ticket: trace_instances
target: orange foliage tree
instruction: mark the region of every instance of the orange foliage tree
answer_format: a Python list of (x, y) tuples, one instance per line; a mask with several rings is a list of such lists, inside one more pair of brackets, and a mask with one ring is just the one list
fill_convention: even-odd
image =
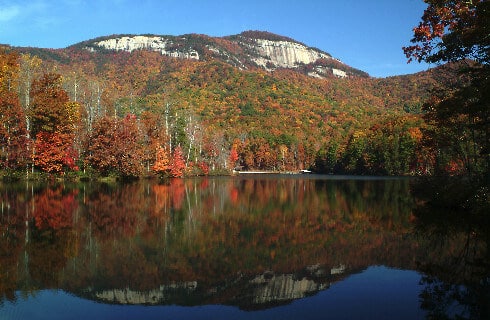
[(55, 132), (39, 132), (36, 136), (35, 146), (36, 152), (34, 156), (34, 161), (36, 165), (44, 171), (50, 173), (59, 173), (63, 171), (65, 167), (75, 170), (79, 170), (75, 163), (78, 155), (72, 145), (72, 135)]
[(32, 97), (32, 107), (30, 111), (30, 115), (32, 122), (32, 134), (36, 138), (33, 158), (35, 165), (44, 171), (52, 173), (61, 173), (65, 167), (72, 169), (76, 169), (75, 162), (77, 155), (74, 151), (73, 147), (74, 139), (74, 129), (79, 116), (79, 105), (75, 103), (70, 103), (67, 92), (62, 87), (62, 79), (60, 74), (48, 73), (33, 82), (31, 91)]
[(24, 120), (25, 116), (21, 107), (17, 93), (17, 80), (19, 69), (19, 55), (13, 52), (5, 52), (0, 49), (0, 141), (1, 145), (0, 154), (0, 165), (8, 169), (16, 169), (25, 166), (28, 159), (27, 148), (28, 143), (27, 138), (27, 133)]
[(168, 151), (164, 148), (160, 146), (157, 150), (156, 155), (156, 160), (153, 166), (152, 165), (152, 169), (155, 173), (163, 175), (167, 174), (170, 169), (170, 161), (168, 153)]
[(488, 35), (490, 28), (488, 24), (488, 19), (490, 15), (490, 6), (487, 1), (481, 0), (459, 1), (433, 0), (424, 0), (428, 5), (418, 26), (413, 29), (414, 33), (411, 42), (415, 44), (402, 48), (410, 62), (413, 58), (419, 61), (435, 62), (448, 61), (457, 61), (463, 59), (472, 59), (484, 63), (488, 63), (490, 56), (488, 49), (489, 42)]

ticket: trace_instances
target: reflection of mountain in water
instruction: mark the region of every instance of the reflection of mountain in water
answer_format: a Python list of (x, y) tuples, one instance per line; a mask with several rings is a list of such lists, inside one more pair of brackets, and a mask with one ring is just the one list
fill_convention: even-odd
[(283, 275), (263, 274), (250, 281), (251, 284), (255, 285), (255, 289), (250, 296), (253, 304), (264, 304), (282, 302), (288, 302), (293, 300), (302, 298), (315, 293), (328, 287), (328, 285), (315, 282), (315, 280), (306, 278), (297, 279), (294, 275), (290, 274)]
[(223, 284), (209, 287), (201, 287), (197, 281), (174, 283), (167, 285), (161, 285), (157, 288), (145, 291), (133, 290), (129, 288), (119, 289), (107, 289), (97, 290), (90, 288), (84, 291), (81, 296), (106, 303), (130, 305), (200, 305), (218, 302), (222, 304), (235, 305), (243, 309), (261, 309), (289, 303), (296, 299), (314, 295), (321, 291), (329, 288), (331, 282), (339, 280), (339, 275), (345, 270), (345, 266), (331, 268), (329, 273), (324, 267), (318, 265), (306, 267), (303, 272), (295, 274), (276, 274), (271, 271), (245, 279), (242, 275)]
[(440, 276), (447, 272), (444, 279), (456, 284), (479, 283), (481, 279), (488, 279), (488, 267), (478, 268), (482, 261), (488, 261), (488, 224), (476, 223), (465, 225), (469, 215), (461, 215), (462, 220), (451, 221), (448, 211), (432, 222), (433, 210), (429, 214), (413, 211), (414, 198), (409, 194), (409, 180), (328, 180), (312, 177), (279, 177), (255, 178), (177, 179), (164, 184), (145, 182), (115, 185), (61, 185), (36, 187), (20, 185), (16, 188), (0, 185), (0, 200), (2, 207), (0, 219), (0, 304), (5, 299), (15, 299), (16, 292), (29, 293), (42, 289), (61, 289), (89, 299), (116, 304), (171, 304), (184, 305), (223, 304), (239, 306), (243, 309), (260, 309), (290, 302), (316, 293), (349, 274), (373, 265), (423, 271)]
[(176, 296), (190, 296), (197, 290), (197, 282), (185, 282), (183, 283), (165, 285), (161, 285), (159, 288), (143, 292), (139, 291), (135, 291), (128, 288), (124, 289), (111, 289), (99, 291), (93, 291), (89, 288), (85, 293), (85, 295), (90, 298), (109, 303), (124, 304), (143, 304), (147, 305), (168, 304), (172, 304), (172, 302), (176, 300)]

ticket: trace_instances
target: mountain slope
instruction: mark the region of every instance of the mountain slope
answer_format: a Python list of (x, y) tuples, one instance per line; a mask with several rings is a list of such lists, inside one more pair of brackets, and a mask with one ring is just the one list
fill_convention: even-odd
[(280, 68), (291, 69), (317, 78), (336, 77), (369, 76), (364, 72), (353, 68), (343, 63), (329, 54), (318, 49), (313, 48), (289, 38), (262, 31), (247, 31), (240, 34), (221, 38), (195, 34), (176, 36), (146, 35), (116, 35), (94, 39), (72, 46), (79, 48), (83, 48), (92, 52), (107, 50), (132, 52), (136, 50), (146, 50), (155, 51), (167, 56), (185, 59), (191, 59), (207, 61), (215, 59), (225, 62), (233, 66), (245, 69), (261, 68), (268, 71), (272, 71)]
[[(390, 134), (394, 128), (416, 127), (411, 131), (416, 139), (422, 121), (420, 117), (422, 103), (426, 99), (438, 76), (436, 71), (379, 79), (372, 78), (343, 64), (325, 52), (304, 45), (291, 39), (270, 33), (249, 31), (235, 36), (219, 38), (193, 34), (182, 36), (128, 35), (110, 36), (87, 41), (62, 49), (17, 48), (20, 52), (38, 55), (44, 62), (44, 70), (55, 70), (63, 76), (63, 86), (73, 100), (81, 106), (81, 124), (79, 141), (83, 141), (99, 120), (105, 116), (122, 118), (129, 114), (136, 116), (142, 129), (148, 126), (144, 146), (148, 148), (148, 142), (162, 144), (172, 140), (169, 150), (177, 144), (183, 145), (187, 159), (203, 159), (213, 167), (226, 167), (227, 155), (232, 146), (239, 148), (240, 158), (238, 162), (246, 168), (291, 170), (310, 167), (321, 150), (333, 145), (336, 161), (341, 161), (357, 138), (379, 133), (396, 142), (400, 133)], [(354, 150), (352, 156), (370, 160)], [(155, 160), (148, 156), (150, 165)]]
[[(154, 111), (154, 105), (173, 104), (175, 109), (194, 113), (211, 129), (227, 131), (229, 141), (237, 137), (249, 136), (266, 139), (272, 145), (285, 142), (288, 146), (293, 143), (309, 143), (313, 151), (333, 139), (338, 139), (342, 145), (353, 131), (368, 127), (387, 117), (407, 114), (406, 110), (418, 110), (433, 80), (430, 73), (380, 79), (358, 76), (354, 71), (325, 52), (304, 45), (289, 38), (265, 32), (248, 31), (236, 36), (217, 38), (194, 34), (182, 36), (110, 36), (86, 41), (64, 49), (56, 50), (29, 48), (22, 51), (38, 55), (48, 64), (55, 65), (58, 71), (65, 75), (65, 87), (74, 99), (76, 90), (79, 101), (89, 109), (96, 105), (98, 112), (123, 115), (129, 112), (138, 115), (145, 111)], [(348, 71), (349, 77), (336, 77), (332, 72), (324, 78), (311, 75), (318, 69), (330, 64)], [(272, 56), (265, 52), (275, 52)]]

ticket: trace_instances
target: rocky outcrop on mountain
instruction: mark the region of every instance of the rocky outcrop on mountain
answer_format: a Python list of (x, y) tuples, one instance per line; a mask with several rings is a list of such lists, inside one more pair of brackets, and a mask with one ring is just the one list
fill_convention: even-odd
[(365, 73), (348, 66), (324, 51), (311, 47), (289, 38), (262, 31), (249, 31), (239, 34), (220, 38), (194, 34), (179, 36), (137, 35), (117, 35), (90, 40), (74, 46), (93, 52), (108, 50), (131, 52), (138, 50), (147, 50), (159, 52), (163, 55), (181, 59), (208, 60), (214, 59), (222, 61), (240, 69), (261, 68), (268, 71), (273, 71), (279, 69), (291, 69), (315, 78), (338, 77), (369, 76)]
[(332, 57), (322, 52), (311, 49), (301, 44), (287, 41), (274, 41), (262, 39), (249, 39), (252, 41), (246, 42), (240, 42), (245, 46), (256, 53), (256, 56), (251, 59), (264, 68), (266, 68), (270, 63), (277, 67), (286, 68), (294, 68), (301, 64), (309, 64), (314, 62), (321, 58), (328, 59), (332, 59)]
[(195, 50), (191, 48), (173, 47), (174, 43), (170, 38), (159, 36), (126, 36), (116, 37), (94, 42), (92, 46), (87, 48), (92, 51), (96, 50), (95, 47), (103, 48), (108, 50), (123, 51), (131, 52), (135, 50), (148, 50), (160, 52), (163, 55), (174, 57), (176, 58), (193, 59), (199, 60), (199, 53)]

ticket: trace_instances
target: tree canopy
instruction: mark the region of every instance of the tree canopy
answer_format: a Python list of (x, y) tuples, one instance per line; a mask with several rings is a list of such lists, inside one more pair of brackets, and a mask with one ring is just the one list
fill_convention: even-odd
[(414, 28), (414, 35), (411, 41), (414, 45), (404, 47), (403, 49), (409, 60), (425, 61), (434, 63), (443, 62), (452, 62), (467, 59), (471, 59), (483, 64), (488, 64), (490, 56), (490, 2), (481, 0), (454, 1), (456, 0), (424, 0), (428, 5), (418, 26)]
[(490, 162), (490, 132), (489, 128), (490, 116), (490, 22), (490, 2), (481, 0), (457, 1), (433, 0), (424, 0), (428, 5), (418, 26), (414, 28), (414, 35), (411, 41), (414, 45), (402, 48), (410, 62), (414, 60), (434, 63), (453, 62), (459, 70), (461, 76), (446, 83), (440, 83), (439, 90), (433, 91), (432, 98), (425, 104), (426, 119), (432, 126), (429, 134), (431, 147), (440, 155), (438, 160), (450, 167), (463, 167), (465, 172), (474, 173), (489, 172)]

